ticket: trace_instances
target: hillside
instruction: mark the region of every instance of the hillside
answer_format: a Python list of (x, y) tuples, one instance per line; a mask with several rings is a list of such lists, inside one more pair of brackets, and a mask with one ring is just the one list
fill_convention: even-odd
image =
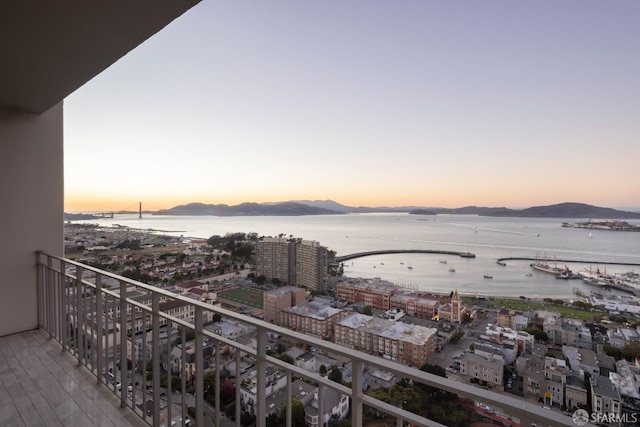
[(290, 216), (313, 215), (341, 214), (341, 212), (315, 207), (293, 202), (284, 202), (282, 203), (268, 204), (246, 203), (231, 206), (224, 204), (214, 204), (192, 203), (181, 205), (168, 209), (158, 211), (153, 215), (189, 215), (196, 216), (200, 215), (219, 216)]
[[(511, 209), (504, 207), (491, 208), (485, 207), (477, 207), (473, 206), (461, 208), (451, 209), (432, 208), (428, 210), (441, 214), (469, 214), (482, 216), (503, 217), (557, 218), (608, 219), (640, 219), (640, 212), (635, 212), (623, 211), (610, 208), (599, 207), (581, 203), (567, 202), (553, 205), (532, 207), (520, 210)], [(417, 214), (417, 211), (411, 211), (410, 214)]]
[(496, 217), (564, 218), (587, 219), (640, 219), (640, 212), (625, 211), (579, 203), (569, 202), (545, 206), (537, 206), (519, 210), (502, 207), (487, 207), (469, 206), (458, 208), (416, 207), (351, 207), (329, 200), (303, 200), (272, 203), (244, 203), (237, 205), (192, 203), (181, 205), (154, 213), (154, 215), (199, 215), (222, 216), (290, 216), (313, 215), (330, 215), (350, 213), (394, 212), (421, 215), (453, 214), (462, 215), (474, 215)]

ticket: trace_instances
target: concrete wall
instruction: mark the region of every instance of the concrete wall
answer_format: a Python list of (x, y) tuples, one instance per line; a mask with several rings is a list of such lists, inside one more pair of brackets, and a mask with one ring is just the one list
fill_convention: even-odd
[(0, 248), (0, 337), (38, 327), (35, 252), (39, 250), (56, 255), (63, 255), (63, 204), (64, 200), (63, 147), (63, 107), (62, 102), (40, 115), (0, 109), (0, 236), (2, 244)]

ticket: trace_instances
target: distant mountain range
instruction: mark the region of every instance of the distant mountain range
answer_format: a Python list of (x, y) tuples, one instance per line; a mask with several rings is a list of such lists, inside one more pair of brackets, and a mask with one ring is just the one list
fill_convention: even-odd
[(168, 209), (155, 212), (154, 215), (199, 215), (222, 216), (291, 216), (314, 215), (344, 214), (346, 212), (339, 212), (329, 209), (311, 206), (297, 202), (267, 203), (261, 204), (248, 202), (237, 205), (231, 206), (224, 204), (214, 204), (192, 203), (181, 205)]
[(300, 200), (296, 201), (261, 203), (244, 203), (237, 205), (192, 203), (176, 206), (172, 208), (155, 212), (154, 215), (200, 215), (223, 216), (289, 216), (387, 212), (407, 213), (417, 215), (427, 215), (448, 214), (471, 215), (498, 217), (564, 218), (605, 219), (640, 219), (640, 212), (633, 212), (601, 207), (580, 203), (573, 203), (569, 202), (546, 206), (537, 206), (519, 210), (502, 207), (482, 207), (470, 206), (450, 209), (446, 208), (411, 206), (397, 207), (350, 207), (331, 200)]

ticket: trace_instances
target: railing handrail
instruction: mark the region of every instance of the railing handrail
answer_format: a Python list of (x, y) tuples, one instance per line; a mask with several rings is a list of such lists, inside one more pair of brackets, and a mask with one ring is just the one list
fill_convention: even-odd
[[(400, 377), (456, 394), (462, 397), (479, 401), (503, 409), (509, 415), (543, 424), (570, 426), (574, 425), (570, 417), (543, 409), (538, 405), (503, 394), (487, 390), (439, 376), (356, 350), (334, 344), (328, 345), (326, 341), (272, 324), (265, 321), (193, 299), (113, 273), (72, 260), (42, 252), (37, 252), (37, 265), (51, 269), (73, 280), (75, 276), (54, 269), (51, 262), (43, 263), (40, 257), (58, 261), (60, 265), (71, 265), (86, 271), (146, 290), (151, 293), (187, 303), (201, 310), (206, 310), (254, 327), (258, 330), (274, 332), (289, 339), (324, 350), (334, 355), (357, 362), (358, 366), (371, 366), (381, 370), (391, 372)], [(323, 385), (340, 391), (358, 402), (402, 418), (404, 420), (420, 425), (440, 425), (417, 415), (363, 394), (359, 384), (353, 384), (351, 389), (328, 379), (270, 356), (264, 354), (264, 349), (254, 349), (207, 330), (201, 330), (202, 334), (223, 343), (231, 345), (245, 353), (258, 357), (263, 357), (265, 362), (314, 380)], [(125, 296), (125, 303), (165, 318), (195, 331), (196, 325), (163, 312), (153, 313), (153, 308)], [(122, 299), (119, 293), (104, 289), (100, 289), (103, 293), (115, 298)], [(95, 287), (93, 283), (83, 280), (83, 285)], [(354, 377), (358, 377), (354, 371)]]

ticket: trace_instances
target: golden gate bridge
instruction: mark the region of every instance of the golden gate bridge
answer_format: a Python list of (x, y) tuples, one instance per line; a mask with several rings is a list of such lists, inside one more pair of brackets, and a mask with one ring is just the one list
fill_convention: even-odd
[(96, 212), (92, 213), (93, 216), (98, 217), (105, 218), (109, 218), (113, 219), (115, 214), (122, 213), (127, 213), (138, 212), (138, 218), (142, 218), (143, 213), (148, 212), (146, 213), (161, 210), (161, 208), (156, 208), (152, 211), (148, 210), (143, 212), (142, 202), (137, 202), (137, 210), (133, 210), (136, 205), (131, 205), (123, 209), (117, 211), (101, 212)]

